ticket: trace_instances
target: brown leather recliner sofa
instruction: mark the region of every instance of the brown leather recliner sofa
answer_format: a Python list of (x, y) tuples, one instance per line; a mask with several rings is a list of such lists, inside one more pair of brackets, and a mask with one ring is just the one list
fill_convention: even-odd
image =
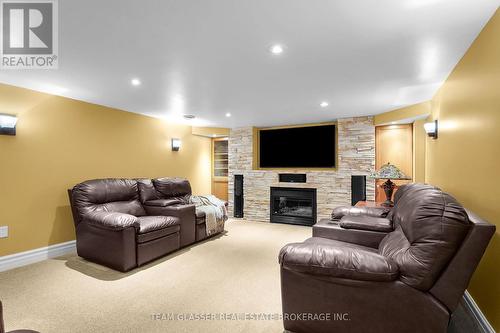
[(205, 216), (201, 214), (196, 215), (195, 206), (187, 202), (192, 192), (188, 180), (177, 178), (160, 178), (156, 179), (101, 179), (91, 180), (78, 184), (68, 191), (76, 230), (76, 243), (78, 255), (86, 259), (120, 271), (128, 271), (185, 246), (206, 238)]
[[(446, 332), (450, 318), (465, 290), (495, 230), (495, 226), (484, 221), (461, 206), (454, 198), (435, 187), (421, 184), (413, 184), (401, 188), (394, 208), (384, 217), (358, 214), (353, 217), (363, 218), (363, 225), (369, 225), (370, 218), (375, 225), (380, 223), (377, 219), (386, 218), (390, 226), (385, 231), (344, 228), (334, 221), (331, 228), (320, 225), (313, 227), (313, 237), (301, 243), (287, 244), (280, 252), (282, 299), (285, 329), (295, 333), (351, 332)], [(384, 236), (377, 243), (371, 232), (380, 233)], [(345, 215), (344, 223), (353, 216)]]

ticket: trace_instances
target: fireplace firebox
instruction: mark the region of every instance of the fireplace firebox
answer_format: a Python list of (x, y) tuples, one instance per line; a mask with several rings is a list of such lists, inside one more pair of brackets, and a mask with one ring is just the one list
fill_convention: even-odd
[(302, 225), (313, 226), (316, 222), (317, 212), (316, 193), (316, 189), (304, 188), (271, 187), (270, 204), (270, 221), (273, 223), (282, 223)]

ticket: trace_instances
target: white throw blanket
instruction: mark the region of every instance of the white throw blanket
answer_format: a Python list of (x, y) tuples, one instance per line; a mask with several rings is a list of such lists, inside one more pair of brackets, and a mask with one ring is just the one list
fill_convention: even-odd
[(191, 204), (195, 204), (196, 210), (200, 211), (205, 213), (206, 225), (206, 232), (207, 236), (209, 236), (224, 231), (224, 222), (228, 219), (227, 210), (224, 201), (223, 201), (212, 195), (204, 195), (202, 196), (191, 196), (189, 200)]

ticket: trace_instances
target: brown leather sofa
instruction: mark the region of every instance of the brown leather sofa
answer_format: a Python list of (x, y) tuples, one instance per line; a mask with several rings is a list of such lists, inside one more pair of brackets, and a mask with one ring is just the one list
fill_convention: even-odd
[[(495, 226), (488, 223), (463, 208), (453, 197), (432, 186), (413, 183), (400, 193), (396, 204), (386, 217), (390, 224), (388, 231), (343, 228), (333, 221), (331, 229), (320, 226), (320, 237), (313, 229), (313, 237), (301, 243), (287, 244), (280, 252), (282, 299), (285, 329), (295, 333), (337, 332), (446, 332), (450, 318), (465, 290), (495, 230)], [(371, 218), (378, 225), (381, 218), (358, 214), (357, 218), (362, 217), (366, 225)], [(384, 235), (378, 243), (366, 232), (376, 232)]]
[(192, 189), (187, 180), (178, 178), (160, 178), (158, 179), (99, 179), (86, 181), (77, 185), (69, 191), (76, 232), (77, 254), (84, 258), (120, 271), (128, 271), (185, 246), (206, 238), (204, 216), (197, 217), (194, 205), (187, 203)]

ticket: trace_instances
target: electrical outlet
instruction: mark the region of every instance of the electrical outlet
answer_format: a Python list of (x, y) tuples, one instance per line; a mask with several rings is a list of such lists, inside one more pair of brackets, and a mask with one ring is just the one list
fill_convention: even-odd
[(8, 226), (1, 226), (0, 229), (0, 238), (7, 238), (8, 236)]

